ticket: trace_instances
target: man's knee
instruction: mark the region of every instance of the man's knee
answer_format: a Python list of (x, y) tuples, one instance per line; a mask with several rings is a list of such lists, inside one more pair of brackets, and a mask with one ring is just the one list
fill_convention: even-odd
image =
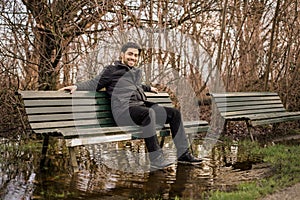
[(179, 118), (178, 117), (180, 118), (181, 116), (181, 114), (179, 110), (175, 108), (170, 108), (168, 114), (169, 114), (173, 117)]
[(141, 117), (143, 118), (141, 124), (143, 126), (147, 126), (151, 123), (155, 123), (155, 113), (153, 109), (149, 109), (148, 113)]

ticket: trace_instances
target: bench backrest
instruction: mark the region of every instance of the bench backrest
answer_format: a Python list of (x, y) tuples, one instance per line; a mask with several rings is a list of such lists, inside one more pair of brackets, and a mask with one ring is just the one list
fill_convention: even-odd
[(230, 93), (213, 93), (211, 94), (213, 102), (217, 107), (222, 117), (237, 117), (241, 118), (245, 117), (249, 115), (260, 114), (273, 113), (282, 112), (286, 112), (286, 111), (277, 93), (265, 92), (234, 92)]
[[(105, 91), (98, 92), (82, 91), (77, 91), (72, 94), (56, 91), (19, 91), (23, 99), (26, 111), (32, 130), (38, 133), (53, 132), (61, 131), (65, 129), (83, 128), (112, 127), (116, 126), (115, 122), (113, 119), (111, 111), (111, 102)], [(162, 93), (156, 94), (150, 93), (146, 93), (148, 100), (159, 103), (165, 106), (172, 106), (172, 102), (168, 94), (169, 93)]]

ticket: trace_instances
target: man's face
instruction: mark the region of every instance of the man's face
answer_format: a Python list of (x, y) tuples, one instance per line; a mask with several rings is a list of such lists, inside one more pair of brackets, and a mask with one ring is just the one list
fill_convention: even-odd
[(122, 63), (127, 65), (131, 67), (133, 67), (137, 64), (139, 57), (139, 50), (134, 48), (128, 48), (126, 52), (122, 52), (121, 55)]

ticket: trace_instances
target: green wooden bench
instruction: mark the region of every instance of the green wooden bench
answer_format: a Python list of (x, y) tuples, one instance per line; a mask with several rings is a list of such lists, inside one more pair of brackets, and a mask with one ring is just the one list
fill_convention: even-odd
[(224, 131), (226, 131), (226, 126), (228, 121), (245, 121), (252, 140), (254, 140), (252, 132), (253, 132), (253, 127), (260, 125), (270, 124), (289, 121), (296, 120), (300, 120), (300, 112), (289, 112), (285, 109), (279, 96), (277, 93), (265, 92), (234, 92), (232, 93), (214, 93), (210, 94), (212, 97), (212, 101), (216, 106), (220, 114), (225, 120)]
[[(78, 166), (74, 147), (84, 145), (138, 139), (138, 133), (142, 130), (137, 126), (118, 127), (113, 119), (110, 104), (110, 100), (107, 94), (103, 91), (99, 92), (77, 91), (71, 95), (70, 93), (55, 91), (20, 91), (19, 93), (23, 100), (30, 125), (34, 133), (41, 134), (44, 136), (42, 153), (41, 167), (45, 161), (48, 145), (49, 137), (59, 137), (65, 139), (70, 155), (71, 163), (73, 167), (74, 171), (78, 171)], [(185, 129), (187, 133), (206, 132), (208, 129), (208, 122), (204, 121), (189, 121), (184, 123)], [(172, 102), (167, 92), (158, 94), (150, 93), (146, 93), (148, 100), (155, 102), (165, 106), (172, 106)], [(162, 127), (158, 127), (157, 135), (161, 136), (161, 145), (163, 145), (165, 136), (170, 135), (169, 125)]]

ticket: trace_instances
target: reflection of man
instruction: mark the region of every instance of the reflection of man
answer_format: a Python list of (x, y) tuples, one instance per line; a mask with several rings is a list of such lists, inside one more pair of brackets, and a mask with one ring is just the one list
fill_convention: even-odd
[(152, 168), (160, 168), (167, 167), (173, 163), (164, 158), (162, 150), (159, 144), (154, 125), (159, 124), (161, 125), (166, 123), (170, 124), (171, 131), (173, 140), (177, 149), (178, 162), (182, 162), (196, 164), (201, 162), (201, 160), (194, 158), (188, 150), (188, 143), (182, 123), (180, 112), (176, 108), (163, 107), (151, 102), (147, 101), (144, 91), (157, 93), (157, 89), (150, 86), (141, 84), (141, 70), (136, 68), (137, 63), (139, 58), (141, 49), (136, 43), (129, 42), (121, 47), (121, 61), (117, 61), (112, 65), (107, 66), (100, 74), (91, 80), (62, 88), (59, 90), (67, 90), (72, 93), (76, 90), (98, 90), (105, 88), (111, 98), (112, 110), (115, 120), (118, 125), (138, 125), (143, 127), (142, 135), (144, 138), (147, 149), (149, 153), (149, 157)]

